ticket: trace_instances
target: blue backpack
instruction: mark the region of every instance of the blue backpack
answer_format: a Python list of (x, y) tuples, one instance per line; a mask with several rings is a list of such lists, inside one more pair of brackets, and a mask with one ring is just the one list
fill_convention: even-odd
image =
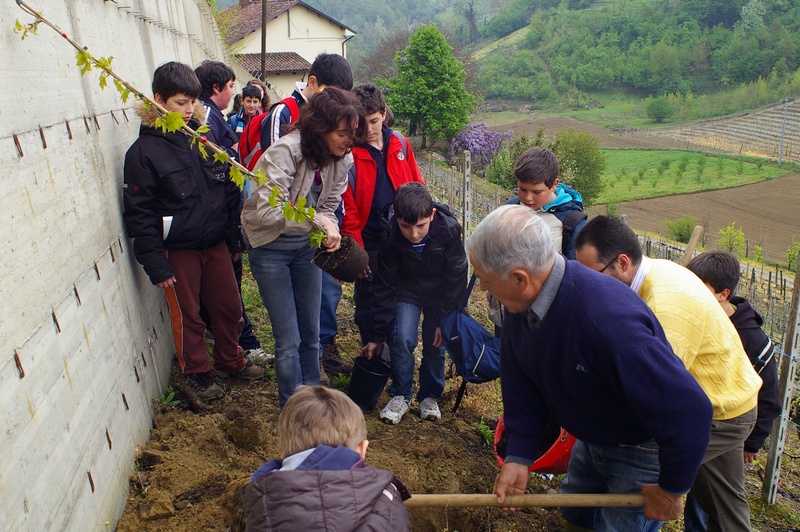
[(445, 347), (454, 363), (457, 373), (462, 377), (463, 381), (458, 393), (453, 413), (457, 411), (466, 389), (467, 382), (476, 383), (484, 383), (497, 379), (500, 375), (500, 339), (489, 332), (467, 313), (466, 308), (468, 301), (476, 280), (476, 275), (472, 274), (461, 308), (445, 315), (440, 322), (440, 329)]

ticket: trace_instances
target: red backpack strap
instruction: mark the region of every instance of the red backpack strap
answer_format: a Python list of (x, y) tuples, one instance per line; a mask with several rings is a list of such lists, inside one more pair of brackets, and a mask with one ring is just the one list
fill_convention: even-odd
[(296, 100), (291, 96), (283, 99), (280, 103), (283, 103), (289, 108), (291, 116), (291, 122), (293, 123), (297, 121), (299, 117), (299, 106)]

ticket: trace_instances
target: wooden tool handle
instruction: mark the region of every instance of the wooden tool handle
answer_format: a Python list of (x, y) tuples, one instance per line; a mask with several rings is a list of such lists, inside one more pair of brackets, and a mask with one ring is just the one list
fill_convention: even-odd
[[(506, 497), (503, 507), (643, 507), (645, 501), (644, 496), (637, 494), (527, 494)], [(413, 494), (411, 498), (405, 501), (406, 507), (500, 507), (495, 494)]]

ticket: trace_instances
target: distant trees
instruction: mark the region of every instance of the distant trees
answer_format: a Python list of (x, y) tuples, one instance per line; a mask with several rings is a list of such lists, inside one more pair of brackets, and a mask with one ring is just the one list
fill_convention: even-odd
[(528, 23), (525, 38), (479, 59), (481, 86), (487, 98), (527, 100), (542, 108), (553, 101), (566, 106), (575, 91), (594, 91), (612, 88), (628, 88), (646, 91), (657, 97), (664, 94), (695, 95), (757, 81), (759, 77), (770, 80), (773, 87), (789, 79), (800, 66), (800, 43), (796, 38), (796, 21), (800, 19), (800, 4), (759, 0), (683, 0), (679, 2), (652, 2), (626, 3), (624, 8), (614, 1), (588, 10), (572, 10), (582, 2), (508, 0), (500, 12), (485, 25), (484, 34), (502, 37)]
[(465, 74), (462, 63), (456, 59), (441, 32), (433, 24), (421, 27), (410, 36), (408, 46), (394, 55), (398, 73), (395, 77), (380, 81), (388, 86), (390, 91), (386, 99), (397, 120), (408, 120), (410, 133), (417, 131), (422, 135), (422, 148), (426, 148), (426, 141), (453, 137), (466, 127), (470, 112), (475, 108), (475, 98), (464, 88)]

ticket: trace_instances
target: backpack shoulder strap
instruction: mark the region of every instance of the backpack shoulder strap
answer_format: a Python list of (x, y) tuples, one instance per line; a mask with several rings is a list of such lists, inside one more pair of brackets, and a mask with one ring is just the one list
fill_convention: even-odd
[(355, 196), (356, 184), (356, 167), (354, 163), (350, 168), (348, 172), (348, 183), (351, 189), (353, 196)]
[(587, 219), (587, 215), (583, 211), (577, 210), (570, 210), (562, 219), (560, 216), (565, 232), (570, 232), (574, 230), (580, 222)]
[(401, 145), (402, 155), (403, 153), (404, 158), (407, 157), (407, 141), (403, 134), (393, 129), (392, 132), (395, 137), (400, 141)]
[(473, 272), (468, 285), (464, 298), (462, 302), (461, 308), (464, 309), (467, 307), (471, 293), (472, 292), (477, 279), (477, 275)]
[(299, 106), (296, 100), (291, 96), (282, 99), (280, 103), (284, 103), (290, 110), (291, 118), (292, 123), (296, 122), (299, 117)]

